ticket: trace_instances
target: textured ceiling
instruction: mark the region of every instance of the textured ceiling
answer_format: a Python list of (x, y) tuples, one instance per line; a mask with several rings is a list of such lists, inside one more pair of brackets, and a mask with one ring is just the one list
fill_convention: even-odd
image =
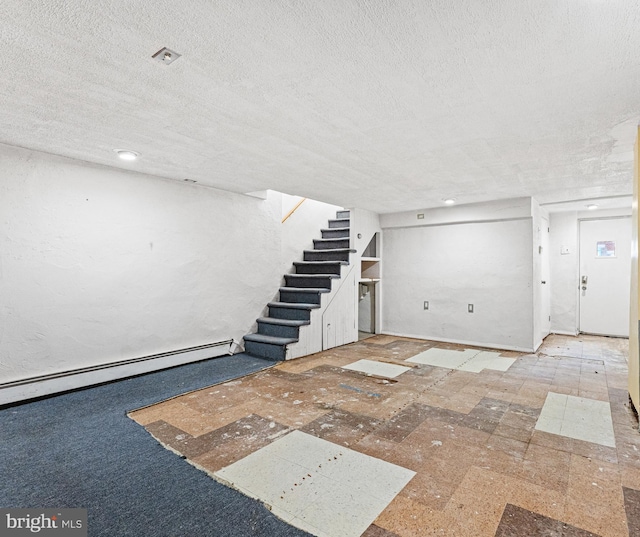
[[(382, 213), (438, 206), (448, 196), (462, 203), (531, 195), (543, 203), (631, 194), (632, 149), (640, 112), (640, 3), (627, 0), (525, 0), (514, 2), (491, 0), (269, 0), (191, 0), (187, 2), (111, 0), (3, 0), (0, 4), (0, 36), (3, 46), (0, 116), (0, 142), (175, 179), (192, 178), (202, 184), (240, 192), (271, 189)], [(184, 55), (168, 67), (150, 56), (164, 45)], [(140, 151), (141, 159), (130, 165), (115, 159), (114, 147)]]

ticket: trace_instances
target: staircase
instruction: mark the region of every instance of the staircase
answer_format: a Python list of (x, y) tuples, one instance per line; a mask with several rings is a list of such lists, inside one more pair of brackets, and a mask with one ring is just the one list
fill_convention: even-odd
[(312, 310), (320, 308), (322, 295), (332, 292), (332, 280), (340, 278), (342, 266), (349, 264), (349, 254), (356, 251), (349, 248), (350, 218), (350, 211), (337, 211), (335, 220), (328, 220), (328, 228), (321, 230), (322, 238), (313, 240), (314, 250), (304, 250), (303, 261), (294, 262), (295, 274), (284, 274), (285, 286), (279, 289), (279, 301), (268, 303), (269, 316), (257, 319), (258, 332), (244, 336), (245, 352), (254, 356), (277, 361), (286, 359), (287, 345), (298, 342), (301, 327), (310, 324)]

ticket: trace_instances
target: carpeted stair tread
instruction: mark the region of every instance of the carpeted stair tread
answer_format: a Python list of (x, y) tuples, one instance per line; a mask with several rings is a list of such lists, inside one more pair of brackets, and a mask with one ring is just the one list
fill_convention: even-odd
[(290, 292), (307, 293), (327, 293), (332, 290), (328, 288), (313, 288), (291, 287), (280, 287), (280, 291)]
[[(337, 261), (297, 261), (293, 263), (296, 266), (330, 266), (338, 264), (343, 265), (349, 265), (349, 262), (345, 261), (341, 261), (335, 260)], [(334, 251), (336, 250), (331, 250)]]
[(269, 317), (258, 318), (256, 322), (288, 326), (302, 326), (311, 324), (309, 320), (294, 320), (284, 319)]
[(343, 227), (341, 228), (323, 228), (322, 227), (321, 232), (329, 232), (346, 231), (350, 231), (351, 228), (349, 227)]
[(348, 248), (338, 248), (334, 249), (322, 249), (304, 250), (305, 253), (335, 253), (339, 252), (346, 253), (356, 253), (357, 250)]
[(305, 309), (307, 310), (320, 308), (320, 304), (304, 303), (299, 303), (277, 302), (271, 302), (267, 304), (270, 307), (282, 308), (301, 309)]
[(295, 279), (300, 278), (298, 279), (317, 278), (322, 278), (324, 277), (334, 279), (339, 279), (342, 277), (338, 274), (322, 273), (316, 273), (312, 274), (287, 274), (285, 277)]
[(297, 342), (299, 339), (291, 338), (287, 338), (257, 334), (248, 334), (244, 336), (244, 341), (250, 341), (258, 343), (262, 343), (276, 345), (286, 345)]
[(337, 238), (327, 238), (313, 239), (313, 242), (321, 244), (325, 243), (329, 244), (332, 243), (345, 241), (349, 241), (349, 237), (339, 237)]

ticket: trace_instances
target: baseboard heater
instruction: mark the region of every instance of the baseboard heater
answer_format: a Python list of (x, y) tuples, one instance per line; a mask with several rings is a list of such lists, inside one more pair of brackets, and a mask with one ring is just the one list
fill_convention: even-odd
[(54, 373), (26, 378), (0, 384), (0, 406), (75, 389), (111, 381), (198, 361), (230, 354), (232, 339), (156, 354)]

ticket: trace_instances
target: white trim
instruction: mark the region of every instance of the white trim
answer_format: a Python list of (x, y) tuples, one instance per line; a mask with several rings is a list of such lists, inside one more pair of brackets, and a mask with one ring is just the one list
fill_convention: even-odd
[(576, 330), (575, 332), (559, 330), (551, 330), (550, 334), (561, 335), (572, 336), (574, 337), (578, 335), (578, 333)]
[(9, 382), (4, 386), (0, 386), (0, 406), (67, 391), (112, 381), (163, 369), (229, 354), (231, 340), (214, 344), (161, 354), (134, 360), (129, 363), (125, 362), (119, 362), (115, 364), (106, 364), (95, 369), (63, 372), (49, 378), (43, 377), (36, 377), (22, 381)]
[(483, 343), (463, 340), (440, 338), (422, 335), (402, 334), (393, 332), (383, 331), (381, 335), (389, 335), (423, 340), (428, 341), (435, 341), (444, 343), (448, 343), (466, 345), (477, 347), (497, 349), (498, 350), (505, 350), (529, 353), (535, 352), (530, 348), (500, 344), (481, 342)]

